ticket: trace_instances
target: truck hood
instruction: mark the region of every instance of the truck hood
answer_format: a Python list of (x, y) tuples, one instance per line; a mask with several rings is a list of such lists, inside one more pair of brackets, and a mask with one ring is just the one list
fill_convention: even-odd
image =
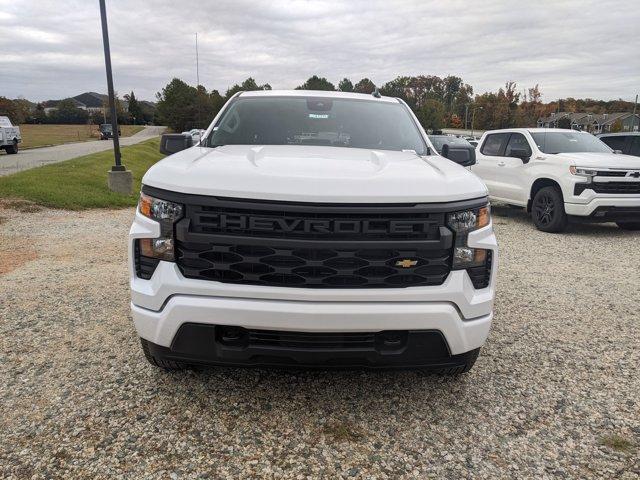
[(193, 147), (165, 158), (150, 168), (143, 178), (143, 184), (157, 188), (185, 193), (225, 197), (307, 202), (362, 203), (440, 202), (470, 199), (487, 196), (486, 187), (476, 176), (466, 169), (440, 156), (419, 157), (414, 151), (391, 151), (319, 146), (259, 146), (229, 145), (215, 148)]
[(640, 169), (640, 157), (620, 154), (606, 153), (579, 152), (581, 153), (564, 153), (553, 155), (548, 155), (549, 158), (562, 157), (576, 166), (583, 167), (617, 168), (624, 169)]

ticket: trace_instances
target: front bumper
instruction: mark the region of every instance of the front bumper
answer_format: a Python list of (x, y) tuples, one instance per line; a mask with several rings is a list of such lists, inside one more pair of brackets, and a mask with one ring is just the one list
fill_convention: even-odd
[[(452, 271), (442, 285), (393, 289), (310, 289), (233, 284), (185, 278), (174, 263), (161, 261), (149, 281), (137, 278), (133, 263), (133, 245), (135, 239), (159, 236), (159, 224), (137, 213), (130, 233), (129, 258), (132, 316), (139, 336), (151, 343), (157, 354), (167, 358), (185, 357), (186, 353), (174, 351), (177, 335), (183, 325), (193, 323), (204, 326), (235, 326), (247, 329), (314, 333), (403, 331), (408, 332), (435, 332), (443, 337), (447, 352), (446, 358), (425, 358), (416, 360), (415, 355), (395, 357), (398, 362), (413, 366), (428, 363), (456, 362), (461, 359), (454, 357), (477, 349), (484, 343), (490, 330), (498, 259), (496, 239), (491, 225), (469, 234), (469, 246), (490, 249), (493, 253), (491, 281), (488, 287), (476, 291), (466, 271)], [(193, 352), (190, 362), (203, 363), (255, 364), (251, 359), (225, 358), (199, 357)], [(385, 364), (376, 352), (355, 351), (346, 356), (357, 356), (367, 363)], [(345, 355), (334, 348), (328, 355), (338, 359)], [(322, 356), (314, 350), (312, 357), (320, 361)], [(304, 357), (293, 363), (308, 365)], [(211, 343), (212, 353), (216, 346)]]
[[(617, 196), (591, 195), (588, 202), (584, 203), (565, 203), (565, 210), (568, 215), (587, 217), (591, 217), (602, 222), (619, 220), (636, 220), (640, 219), (640, 196), (618, 197)], [(621, 216), (628, 218), (620, 218)]]

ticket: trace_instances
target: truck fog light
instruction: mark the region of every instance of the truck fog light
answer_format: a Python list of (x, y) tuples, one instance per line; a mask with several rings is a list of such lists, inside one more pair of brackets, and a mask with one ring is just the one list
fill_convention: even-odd
[(148, 257), (156, 258), (167, 261), (175, 261), (173, 238), (144, 238), (138, 240), (139, 242), (140, 251), (141, 255)]
[(464, 246), (466, 247), (456, 247), (454, 253), (454, 260), (453, 258), (454, 267), (460, 268), (462, 265), (464, 268), (481, 265), (485, 263), (487, 255), (487, 249), (477, 249)]

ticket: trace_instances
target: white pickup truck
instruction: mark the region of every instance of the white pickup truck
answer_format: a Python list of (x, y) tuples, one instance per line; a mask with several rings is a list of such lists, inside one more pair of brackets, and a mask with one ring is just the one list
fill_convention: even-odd
[(563, 129), (517, 128), (485, 132), (479, 143), (475, 164), (471, 168), (486, 184), (491, 198), (511, 205), (526, 207), (538, 229), (547, 232), (559, 232), (565, 229), (570, 218), (598, 222), (615, 222), (621, 229), (640, 230), (640, 158), (616, 153), (604, 143), (589, 133)]
[(9, 118), (5, 116), (0, 116), (0, 149), (4, 149), (9, 154), (14, 154), (18, 153), (18, 144), (22, 141), (19, 127), (13, 126)]
[(130, 233), (129, 257), (132, 315), (146, 357), (153, 365), (172, 370), (195, 364), (222, 365), (402, 367), (422, 368), (450, 374), (469, 371), (488, 335), (493, 313), (497, 251), (484, 184), (463, 167), (476, 159), (462, 149), (459, 162), (450, 161), (457, 149), (452, 146), (442, 150), (449, 157), (438, 156), (412, 112), (402, 100), (378, 95), (298, 90), (243, 92), (233, 97), (216, 117), (198, 145), (191, 147), (182, 134), (163, 136), (164, 151), (173, 154), (151, 167), (144, 176), (140, 201)]

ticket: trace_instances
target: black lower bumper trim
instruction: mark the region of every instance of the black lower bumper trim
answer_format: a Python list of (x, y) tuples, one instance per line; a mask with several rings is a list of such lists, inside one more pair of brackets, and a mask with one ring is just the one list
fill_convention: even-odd
[(233, 326), (188, 323), (181, 326), (169, 348), (148, 342), (149, 351), (155, 358), (191, 364), (210, 365), (324, 368), (449, 368), (464, 365), (474, 355), (473, 351), (458, 355), (450, 355), (447, 343), (441, 332), (432, 330), (423, 330), (368, 332), (297, 332), (262, 330), (251, 330)]
[(587, 222), (636, 222), (640, 221), (640, 206), (634, 207), (625, 207), (603, 206), (595, 209), (589, 217), (574, 217), (577, 219)]

